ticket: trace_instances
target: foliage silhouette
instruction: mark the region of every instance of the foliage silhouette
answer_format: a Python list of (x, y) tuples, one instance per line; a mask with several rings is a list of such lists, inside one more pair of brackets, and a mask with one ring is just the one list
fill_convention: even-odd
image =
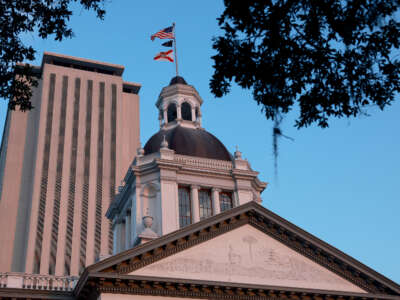
[(232, 82), (237, 83), (240, 87), (251, 90), (255, 101), (260, 105), (267, 119), (275, 120), (288, 113), (295, 106), (299, 106), (299, 114), (294, 125), (298, 128), (306, 127), (314, 123), (323, 128), (328, 127), (330, 117), (355, 117), (366, 112), (366, 108), (371, 105), (376, 105), (382, 110), (393, 101), (400, 87), (399, 70), (399, 61), (394, 54), (399, 47), (400, 24), (396, 19), (400, 5), (400, 1), (380, 0), (301, 0), (297, 1), (285, 0), (269, 0), (231, 1), (225, 0), (225, 10), (218, 20), (224, 35), (213, 39), (213, 47), (218, 53), (213, 57), (215, 70), (210, 83), (211, 92), (218, 98), (228, 93)]

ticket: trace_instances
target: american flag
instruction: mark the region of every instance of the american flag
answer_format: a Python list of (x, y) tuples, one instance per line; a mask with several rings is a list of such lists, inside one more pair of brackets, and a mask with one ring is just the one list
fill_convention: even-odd
[(152, 41), (157, 37), (161, 39), (173, 39), (174, 37), (173, 30), (173, 26), (171, 26), (166, 28), (165, 28), (152, 35), (151, 38)]

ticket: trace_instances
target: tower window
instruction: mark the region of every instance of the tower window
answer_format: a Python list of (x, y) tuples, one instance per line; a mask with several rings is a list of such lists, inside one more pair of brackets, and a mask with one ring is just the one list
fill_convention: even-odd
[(168, 122), (171, 122), (177, 119), (177, 110), (176, 105), (175, 103), (171, 103), (168, 105), (167, 112), (167, 116)]
[(211, 192), (210, 190), (202, 189), (200, 189), (198, 194), (199, 198), (199, 206), (200, 220), (202, 220), (208, 217), (212, 216), (212, 209)]
[(178, 190), (179, 211), (179, 222), (180, 228), (191, 224), (192, 223), (191, 216), (191, 209), (190, 192), (188, 188), (186, 187), (179, 187)]
[(223, 192), (221, 193), (219, 198), (220, 202), (220, 212), (222, 212), (226, 210), (231, 209), (233, 206), (232, 198), (232, 194), (227, 192)]
[(181, 106), (181, 112), (182, 118), (183, 120), (187, 120), (192, 121), (192, 117), (191, 106), (189, 103), (185, 102), (183, 102)]

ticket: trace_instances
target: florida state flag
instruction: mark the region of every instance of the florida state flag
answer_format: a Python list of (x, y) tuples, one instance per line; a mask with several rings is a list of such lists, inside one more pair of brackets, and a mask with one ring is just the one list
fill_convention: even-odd
[(172, 49), (165, 52), (161, 52), (157, 54), (154, 58), (154, 60), (165, 61), (174, 62), (173, 55), (173, 51)]

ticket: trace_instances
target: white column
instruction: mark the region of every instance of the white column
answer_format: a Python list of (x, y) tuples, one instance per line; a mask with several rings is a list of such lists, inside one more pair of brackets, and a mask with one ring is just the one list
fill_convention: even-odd
[(195, 223), (199, 221), (200, 220), (199, 209), (199, 205), (198, 192), (199, 186), (193, 185), (191, 187), (191, 200), (192, 218), (192, 223)]
[(161, 110), (159, 113), (159, 118), (158, 116), (159, 122), (160, 129), (162, 126), (162, 120), (163, 118)]
[(125, 249), (129, 249), (132, 247), (131, 236), (131, 212), (129, 211), (127, 211), (127, 215), (125, 217), (125, 224), (126, 228), (125, 231)]
[(198, 116), (198, 122), (201, 127), (202, 119), (202, 115), (200, 110), (199, 109)]
[(176, 105), (177, 113), (177, 120), (181, 120), (182, 118), (181, 109), (181, 105), (179, 104)]
[(212, 199), (213, 211), (213, 215), (219, 214), (220, 212), (220, 207), (219, 194), (221, 191), (220, 189), (216, 188), (212, 188)]
[(192, 120), (193, 121), (197, 121), (196, 118), (195, 110), (195, 106), (193, 106), (191, 110)]
[(166, 108), (163, 112), (164, 118), (164, 124), (167, 124), (168, 122), (167, 111)]

